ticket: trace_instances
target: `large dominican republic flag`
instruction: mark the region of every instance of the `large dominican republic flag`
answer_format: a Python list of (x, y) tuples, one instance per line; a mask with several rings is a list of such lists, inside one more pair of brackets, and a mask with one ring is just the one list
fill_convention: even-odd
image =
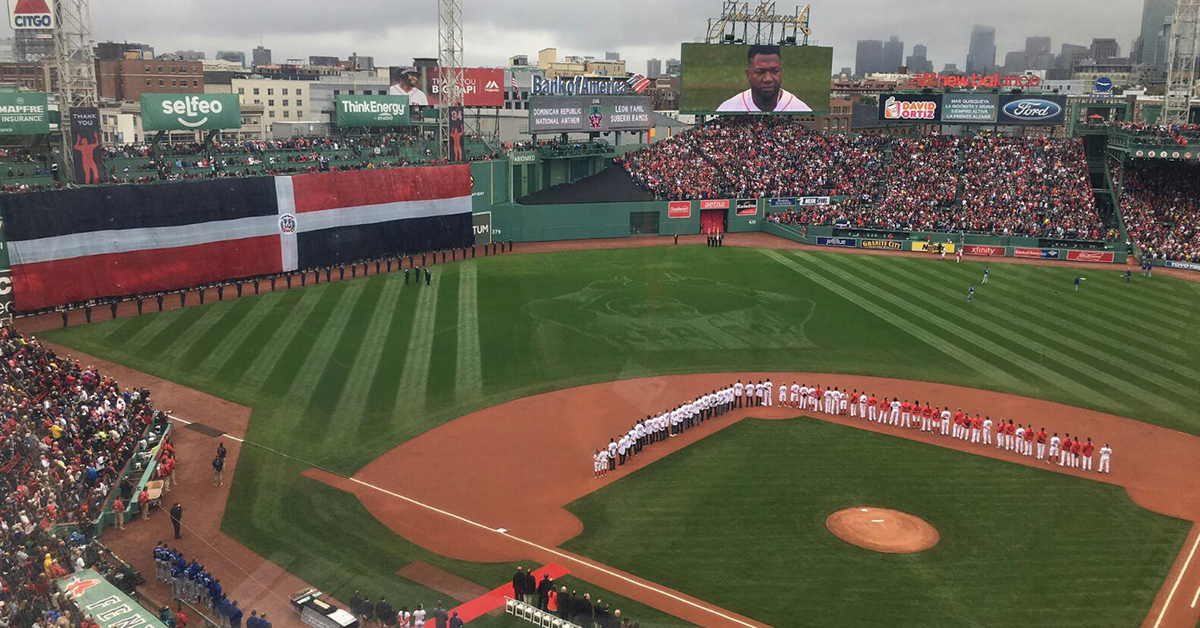
[(4, 227), (10, 249), (15, 305), (18, 310), (35, 310), (94, 298), (166, 291), (229, 279), (255, 277), (389, 255), (462, 246), (472, 242), (470, 165), (446, 165), (148, 185), (125, 185), (7, 196), (3, 203)]

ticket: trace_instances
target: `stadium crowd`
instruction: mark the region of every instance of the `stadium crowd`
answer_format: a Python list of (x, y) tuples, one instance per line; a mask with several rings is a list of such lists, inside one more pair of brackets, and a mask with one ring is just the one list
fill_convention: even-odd
[(661, 200), (819, 196), (842, 197), (827, 205), (811, 206), (788, 212), (782, 221), (803, 224), (1098, 240), (1107, 236), (1094, 204), (1082, 142), (1041, 137), (958, 137), (934, 135), (912, 139), (817, 133), (779, 118), (720, 118), (715, 121), (630, 154), (619, 160), (634, 180)]
[[(9, 325), (0, 326), (0, 419), (3, 423), (0, 445), (0, 484), (3, 488), (3, 501), (0, 505), (0, 621), (4, 626), (86, 628), (89, 622), (58, 593), (53, 580), (97, 562), (88, 542), (88, 534), (111, 492), (126, 488), (117, 486), (126, 463), (146, 464), (145, 442), (159, 432), (163, 419), (150, 402), (148, 390), (121, 390), (117, 383), (94, 368), (61, 357)], [(63, 524), (79, 524), (76, 532), (67, 537), (57, 534)]]
[(1158, 164), (1151, 166), (1135, 166), (1126, 170), (1122, 189), (1121, 208), (1127, 233), (1143, 252), (1152, 259), (1200, 263), (1200, 176), (1197, 167), (1185, 164)]

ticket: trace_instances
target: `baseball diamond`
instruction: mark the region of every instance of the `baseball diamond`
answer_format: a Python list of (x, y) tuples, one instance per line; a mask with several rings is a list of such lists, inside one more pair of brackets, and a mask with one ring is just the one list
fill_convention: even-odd
[[(985, 11), (980, 3), (915, 1), (865, 7), (675, 0), (579, 7), (531, 2), (239, 3), (236, 13), (193, 6), (187, 21), (144, 0), (100, 3), (93, 33), (91, 0), (9, 0), (11, 43), (0, 72), (0, 628), (502, 628), (1200, 627), (1200, 76), (1200, 0), (1040, 3), (1036, 11)], [(355, 41), (348, 58), (310, 54), (334, 41)], [(230, 50), (166, 52), (215, 40)], [(247, 31), (261, 39), (246, 60)]]

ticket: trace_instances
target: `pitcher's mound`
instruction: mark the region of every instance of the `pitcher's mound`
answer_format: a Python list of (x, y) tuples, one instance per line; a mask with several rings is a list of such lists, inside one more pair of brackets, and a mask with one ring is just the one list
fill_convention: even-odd
[(925, 521), (913, 515), (890, 509), (867, 507), (856, 507), (838, 511), (827, 517), (826, 526), (834, 535), (846, 542), (871, 550), (884, 553), (914, 553), (923, 551), (936, 545), (940, 538), (936, 529)]

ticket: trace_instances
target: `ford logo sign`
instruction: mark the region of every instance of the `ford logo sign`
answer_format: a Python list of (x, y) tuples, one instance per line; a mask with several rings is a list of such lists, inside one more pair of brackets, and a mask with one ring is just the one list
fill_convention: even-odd
[(1012, 101), (1003, 106), (1003, 112), (1008, 117), (1024, 121), (1037, 121), (1053, 119), (1061, 114), (1063, 110), (1060, 104), (1045, 99), (1027, 98)]

